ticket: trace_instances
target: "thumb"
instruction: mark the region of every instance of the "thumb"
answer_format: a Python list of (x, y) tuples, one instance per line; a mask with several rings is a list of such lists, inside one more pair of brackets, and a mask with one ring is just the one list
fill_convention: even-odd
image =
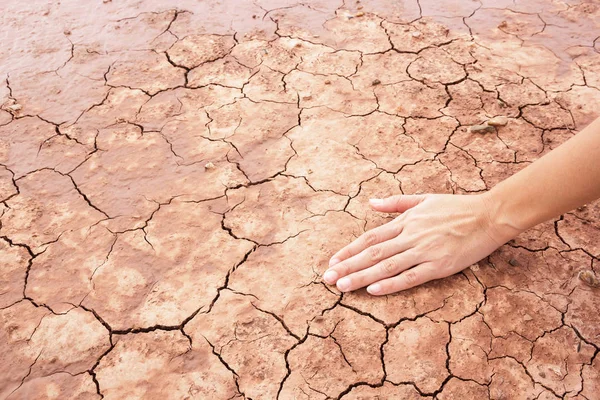
[(397, 212), (400, 213), (404, 212), (409, 209), (414, 207), (420, 203), (425, 199), (425, 195), (396, 195), (383, 199), (370, 199), (369, 202), (372, 208), (377, 211), (382, 212), (393, 213)]

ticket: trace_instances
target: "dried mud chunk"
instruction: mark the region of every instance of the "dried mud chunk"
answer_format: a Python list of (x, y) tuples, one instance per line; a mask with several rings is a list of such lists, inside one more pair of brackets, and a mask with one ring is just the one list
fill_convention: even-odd
[[(357, 128), (358, 124), (365, 128), (364, 119), (360, 118), (348, 118), (342, 114), (333, 112), (327, 109), (320, 109), (300, 114), (303, 121), (301, 126), (294, 129), (287, 135), (292, 142), (297, 155), (290, 159), (286, 171), (292, 175), (305, 177), (312, 187), (321, 191), (326, 190), (345, 195), (352, 195), (357, 193), (362, 182), (378, 174), (377, 161), (386, 164), (399, 162), (398, 168), (406, 160), (401, 157), (396, 160), (392, 152), (381, 152), (376, 155), (378, 161), (366, 159), (380, 149), (383, 143), (374, 143), (374, 137), (364, 139), (366, 143), (359, 148), (355, 143), (360, 143), (364, 132)], [(386, 118), (392, 125), (381, 124), (376, 136), (380, 137), (388, 135), (394, 131), (394, 126), (400, 126), (400, 120), (390, 121)], [(410, 143), (407, 149), (407, 158), (418, 157), (423, 153), (418, 147)], [(395, 146), (410, 140), (405, 137), (395, 141)], [(352, 163), (352, 174), (348, 174), (348, 163)], [(375, 149), (369, 149), (367, 143), (374, 145)], [(367, 154), (362, 154), (361, 149), (366, 149)]]
[(584, 365), (582, 370), (583, 388), (581, 394), (587, 398), (593, 398), (597, 394), (600, 389), (600, 359), (597, 355), (591, 365)]
[[(207, 114), (225, 105), (233, 102), (238, 98), (244, 97), (239, 90), (240, 89), (224, 87), (216, 85), (209, 85), (211, 86), (194, 89), (186, 88), (179, 88), (162, 92), (154, 96), (141, 107), (136, 117), (136, 121), (144, 127), (144, 131), (161, 131), (167, 121), (177, 120), (187, 124), (196, 125), (202, 121), (204, 126), (207, 122), (201, 119)], [(197, 129), (204, 131), (204, 130), (197, 125)]]
[(400, 182), (403, 193), (408, 194), (437, 193), (453, 193), (452, 186), (452, 178), (450, 170), (446, 167), (438, 160), (427, 160), (416, 164), (406, 166), (395, 176)]
[[(375, 97), (372, 92), (367, 91), (355, 90), (352, 83), (349, 79), (333, 75), (314, 75), (295, 70), (285, 77), (288, 87), (298, 93), (301, 108), (309, 108), (321, 106), (326, 106), (330, 109), (348, 114), (367, 114), (377, 109), (377, 102)], [(324, 80), (329, 80), (333, 83), (329, 86), (324, 84)]]
[(18, 389), (9, 396), (14, 400), (47, 399), (47, 400), (60, 399), (95, 400), (103, 399), (98, 392), (92, 376), (86, 373), (74, 376), (66, 372), (58, 372), (49, 376), (36, 378), (27, 381)]
[(0, 258), (2, 261), (2, 270), (0, 274), (0, 309), (7, 307), (23, 298), (23, 289), (25, 282), (25, 278), (27, 271), (28, 261), (31, 257), (25, 247), (12, 245), (4, 239), (0, 239)]
[(3, 215), (0, 234), (11, 238), (14, 242), (28, 244), (32, 249), (36, 253), (43, 249), (43, 245), (57, 240), (63, 232), (89, 226), (105, 218), (106, 215), (91, 207), (77, 190), (69, 177), (50, 170), (40, 170), (24, 177), (17, 182), (21, 193), (7, 201), (8, 208)]
[[(256, 182), (273, 176), (285, 170), (288, 162), (295, 153), (290, 140), (284, 135), (292, 128), (298, 125), (298, 118), (300, 110), (294, 106), (269, 102), (263, 103), (255, 103), (247, 99), (240, 99), (235, 102), (210, 112), (210, 119), (207, 123), (211, 139), (224, 139), (235, 147), (227, 156), (228, 160), (237, 163), (251, 181)], [(256, 118), (261, 115), (265, 115), (265, 117)]]
[[(72, 308), (74, 304), (80, 304), (93, 289), (92, 279), (95, 274), (106, 262), (112, 247), (115, 243), (117, 237), (101, 225), (97, 225), (91, 228), (87, 227), (67, 232), (61, 235), (57, 242), (50, 244), (43, 253), (33, 259), (28, 277), (28, 284), (24, 293), (39, 303), (47, 305), (56, 313), (63, 313)], [(55, 267), (60, 264), (60, 268)]]
[(582, 367), (590, 362), (595, 352), (595, 348), (581, 340), (571, 328), (564, 326), (559, 329), (546, 334), (534, 343), (531, 358), (525, 365), (535, 381), (550, 389), (561, 397), (569, 392), (579, 392), (585, 384), (581, 379), (580, 372)]
[(143, 105), (150, 100), (150, 97), (141, 90), (137, 89), (121, 88), (111, 88), (106, 98), (101, 105), (96, 106), (88, 110), (78, 118), (74, 124), (64, 124), (60, 125), (60, 132), (71, 137), (84, 144), (90, 149), (92, 149), (98, 134), (98, 130), (120, 122), (134, 122), (138, 113)]
[(483, 399), (488, 398), (489, 394), (487, 387), (472, 381), (464, 381), (453, 377), (446, 384), (437, 398), (441, 400), (477, 399)]
[(222, 58), (229, 53), (235, 44), (233, 36), (225, 35), (189, 35), (178, 41), (167, 51), (169, 57), (175, 65), (181, 65), (187, 68), (194, 68), (204, 63), (210, 62)]
[(355, 74), (350, 77), (355, 88), (359, 90), (366, 90), (374, 86), (374, 82), (379, 81), (379, 85), (386, 85), (403, 81), (408, 81), (411, 79), (406, 70), (409, 64), (415, 60), (418, 56), (411, 54), (401, 54), (391, 51), (382, 54), (362, 55), (362, 63), (358, 67)]
[(458, 189), (469, 192), (475, 192), (485, 190), (486, 186), (480, 175), (481, 170), (477, 165), (474, 159), (469, 154), (450, 143), (447, 147), (445, 152), (439, 156), (440, 161), (452, 172), (451, 183), (454, 190)]
[(507, 356), (512, 357), (521, 363), (526, 363), (531, 357), (533, 343), (519, 335), (511, 331), (506, 337), (493, 337), (491, 344), (491, 352), (487, 353), (489, 358), (499, 358)]
[[(186, 195), (188, 199), (199, 200), (218, 197), (224, 194), (226, 188), (245, 182), (245, 178), (235, 165), (227, 162), (227, 152), (231, 149), (225, 143), (203, 140), (202, 154), (205, 158), (220, 163), (219, 168), (210, 172), (195, 165), (185, 165), (172, 152), (172, 147), (159, 132), (141, 132), (138, 127), (130, 125), (119, 125), (112, 128), (101, 131), (97, 139), (98, 147), (105, 151), (95, 153), (71, 175), (82, 192), (96, 205), (112, 217), (122, 216), (138, 220), (146, 220), (156, 208), (156, 203), (167, 203), (172, 198)], [(126, 192), (120, 189), (128, 186)]]
[[(535, 293), (552, 306), (564, 312), (569, 302), (568, 298), (572, 290), (579, 285), (575, 276), (582, 265), (590, 264), (590, 257), (581, 251), (560, 252), (556, 249), (551, 248), (541, 251), (530, 251), (525, 249), (508, 246), (503, 246), (491, 255), (489, 259), (491, 265), (487, 265), (487, 262), (480, 262), (480, 267), (476, 274), (479, 280), (488, 287), (495, 287), (500, 286), (519, 291), (520, 290)], [(509, 260), (518, 260), (518, 267), (511, 265)]]
[[(164, 42), (164, 38), (159, 38), (170, 26), (175, 16), (176, 11), (172, 9), (161, 12), (143, 12), (133, 18), (125, 18), (115, 21), (103, 21), (101, 16), (97, 24), (87, 20), (76, 29), (72, 29), (69, 34), (73, 42), (85, 48), (87, 52), (107, 53), (146, 50), (150, 48), (160, 51), (157, 47)], [(168, 34), (172, 42), (177, 39), (172, 35)]]
[(93, 315), (81, 309), (74, 309), (62, 315), (54, 315), (41, 307), (37, 308), (27, 301), (23, 301), (0, 311), (0, 380), (3, 384), (0, 388), (0, 395), (6, 397), (21, 384), (25, 385), (40, 378), (58, 373), (65, 372), (72, 376), (84, 373), (92, 368), (103, 353), (110, 348), (109, 333)]
[(6, 308), (0, 309), (0, 383), (0, 396), (7, 399), (11, 392), (17, 389), (22, 382), (23, 378), (29, 374), (30, 368), (39, 354), (39, 349), (33, 349), (30, 347), (29, 340), (42, 320), (51, 313), (48, 310), (41, 307), (37, 308), (27, 301), (22, 301)]
[(11, 123), (0, 128), (0, 164), (4, 165), (14, 173), (16, 179), (30, 172), (45, 168), (53, 169), (62, 173), (68, 173), (84, 161), (88, 152), (85, 147), (63, 135), (58, 135), (55, 126), (34, 117), (25, 117), (16, 120)]
[[(598, 239), (600, 236), (600, 222), (593, 220), (581, 219), (569, 213), (564, 216), (564, 219), (560, 220), (557, 225), (560, 236), (571, 248), (581, 248), (588, 252), (596, 257), (600, 257), (600, 242)], [(596, 219), (596, 216), (591, 217)]]
[(239, 88), (241, 89), (251, 76), (251, 70), (245, 66), (239, 63), (233, 57), (227, 57), (206, 63), (191, 70), (188, 75), (188, 86), (192, 88), (215, 84)]
[(492, 368), (488, 364), (488, 355), (491, 350), (492, 339), (493, 337), (489, 327), (485, 323), (482, 316), (477, 313), (451, 326), (452, 339), (448, 348), (450, 359), (449, 367), (453, 374), (463, 379), (471, 379), (482, 385), (488, 384), (492, 378), (493, 372)]
[(440, 48), (436, 48), (426, 49), (419, 53), (419, 57), (408, 66), (407, 72), (412, 78), (420, 81), (431, 82), (438, 82), (444, 84), (449, 84), (458, 82), (466, 77), (466, 73), (463, 67), (454, 61), (449, 54)]
[[(98, 71), (93, 70), (94, 64), (69, 62), (66, 67), (57, 73), (51, 72), (37, 74), (32, 72), (23, 72), (11, 74), (10, 81), (13, 95), (23, 107), (21, 113), (25, 115), (36, 115), (46, 120), (57, 124), (68, 123), (74, 123), (80, 115), (89, 109), (91, 105), (101, 103), (110, 88), (106, 86), (102, 74), (106, 72), (107, 66)], [(40, 62), (39, 58), (36, 63)]]
[(317, 216), (307, 219), (303, 224), (301, 233), (283, 243), (260, 247), (247, 257), (245, 263), (230, 274), (229, 287), (233, 290), (254, 295), (258, 298), (254, 303), (257, 307), (273, 313), (282, 319), (290, 330), (298, 337), (302, 337), (306, 332), (308, 322), (324, 310), (333, 306), (339, 297), (321, 284), (321, 275), (327, 268), (329, 259), (337, 250), (350, 242), (362, 232), (362, 223), (345, 212), (327, 212), (325, 216)]
[(506, 129), (499, 129), (498, 136), (515, 154), (517, 162), (528, 161), (534, 161), (540, 157), (544, 149), (543, 136), (545, 132), (522, 119), (513, 119), (510, 124), (510, 128)]
[(597, 312), (600, 306), (600, 296), (597, 291), (582, 285), (575, 288), (571, 296), (571, 303), (565, 315), (565, 323), (570, 325), (578, 331), (585, 340), (599, 346), (600, 344), (600, 314)]
[(413, 382), (423, 392), (431, 393), (439, 389), (442, 383), (449, 374), (446, 368), (446, 345), (450, 339), (447, 323), (443, 322), (436, 323), (425, 317), (412, 321), (405, 321), (389, 331), (389, 341), (383, 347), (385, 365), (388, 373), (387, 378), (390, 382), (398, 384), (402, 382)]
[[(380, 348), (386, 337), (385, 328), (371, 319), (344, 308), (337, 308), (332, 311), (325, 313), (321, 322), (312, 321), (310, 330), (314, 334), (309, 334), (305, 341), (290, 351), (288, 355), (288, 363), (291, 373), (283, 386), (281, 393), (282, 398), (291, 398), (314, 390), (331, 398), (336, 398), (352, 384), (360, 381), (372, 385), (381, 382), (383, 372)], [(323, 368), (324, 364), (330, 368)]]
[(185, 70), (182, 68), (177, 68), (170, 64), (164, 54), (158, 54), (152, 51), (143, 51), (128, 55), (124, 55), (115, 62), (108, 73), (106, 74), (107, 84), (111, 86), (126, 86), (131, 88), (140, 89), (152, 95), (170, 88), (185, 85)]
[(292, 103), (296, 104), (298, 100), (298, 94), (291, 87), (287, 88), (284, 76), (281, 72), (272, 70), (266, 67), (261, 66), (258, 72), (252, 75), (248, 83), (243, 87), (243, 93), (252, 100), (257, 102), (266, 101), (285, 103)]
[(477, 135), (472, 134), (464, 128), (459, 128), (452, 137), (450, 143), (467, 152), (476, 160), (478, 165), (483, 162), (489, 162), (498, 161), (504, 163), (497, 168), (508, 168), (505, 164), (514, 163), (515, 155), (515, 151), (510, 148), (500, 139), (498, 135), (493, 134)]
[(347, 394), (341, 397), (342, 400), (358, 400), (389, 399), (416, 400), (425, 399), (426, 397), (421, 396), (417, 390), (411, 385), (397, 385), (397, 386), (386, 381), (381, 387), (372, 387), (364, 385), (355, 387)]
[(400, 183), (391, 173), (383, 172), (377, 176), (361, 184), (361, 189), (358, 195), (352, 198), (346, 207), (346, 211), (355, 216), (361, 220), (366, 221), (365, 230), (369, 230), (388, 222), (392, 220), (394, 216), (375, 211), (369, 204), (369, 199), (376, 198), (384, 198), (401, 193), (400, 187)]
[(586, 86), (574, 86), (567, 92), (559, 92), (553, 99), (572, 114), (575, 125), (575, 129), (581, 130), (595, 120), (598, 116), (598, 110), (593, 105), (600, 103), (600, 84), (597, 88), (593, 88)]
[[(231, 211), (227, 212), (224, 221), (224, 226), (231, 229), (234, 234), (238, 237), (251, 239), (265, 245), (277, 242), (281, 242), (292, 236), (296, 235), (303, 230), (309, 217), (329, 211), (342, 209), (347, 201), (347, 197), (324, 191), (314, 191), (300, 178), (283, 177), (281, 176), (262, 184), (228, 191), (228, 203), (232, 207)], [(257, 206), (259, 204), (271, 204), (269, 208)]]
[(418, 142), (420, 147), (427, 151), (437, 153), (443, 151), (450, 136), (460, 124), (455, 118), (444, 116), (436, 119), (422, 118), (407, 118), (404, 127), (406, 134)]
[(118, 336), (113, 350), (102, 358), (95, 371), (102, 393), (106, 399), (144, 398), (159, 398), (170, 397), (185, 398), (190, 395), (200, 398), (229, 399), (236, 396), (237, 391), (233, 374), (219, 360), (212, 352), (210, 345), (203, 338), (192, 343), (179, 331), (158, 331)]
[(349, 76), (354, 74), (361, 63), (361, 52), (340, 50), (335, 51), (326, 47), (321, 47), (317, 48), (309, 47), (305, 54), (302, 55), (302, 62), (298, 65), (298, 69), (305, 72), (315, 74), (324, 74), (326, 75), (333, 74), (341, 76)]
[(523, 106), (529, 104), (535, 104), (544, 102), (546, 99), (546, 95), (544, 91), (534, 84), (528, 79), (524, 79), (523, 82), (517, 83), (506, 83), (498, 86), (497, 89), (500, 95), (500, 98), (509, 105), (514, 107)]
[(218, 213), (226, 207), (225, 199), (211, 201), (193, 202), (173, 200), (170, 204), (163, 205), (155, 212), (145, 228), (127, 232), (120, 235), (103, 265), (96, 270), (92, 280), (93, 289), (83, 302), (86, 306), (95, 310), (113, 329), (145, 328), (153, 326), (177, 326), (196, 311), (206, 309), (216, 296), (218, 288), (223, 286), (229, 270), (236, 266), (253, 246), (251, 242), (235, 239), (221, 228), (222, 215)]
[(367, 15), (359, 19), (349, 20), (345, 18), (341, 13), (337, 13), (336, 18), (328, 19), (323, 25), (329, 32), (335, 41), (334, 47), (338, 49), (351, 50), (359, 51), (366, 54), (384, 52), (392, 48), (385, 30), (381, 25), (381, 19), (372, 15)]
[(379, 101), (380, 110), (390, 114), (395, 114), (404, 117), (412, 117), (435, 118), (443, 115), (439, 110), (445, 107), (448, 95), (441, 84), (432, 84), (428, 86), (416, 81), (406, 81), (387, 85), (377, 86), (375, 92)]
[[(428, 47), (437, 46), (449, 42), (453, 39), (457, 38), (460, 34), (455, 30), (450, 30), (444, 25), (436, 22), (429, 18), (422, 19), (424, 24), (403, 25), (391, 23), (384, 21), (382, 25), (386, 30), (395, 49), (402, 52), (418, 52)], [(416, 32), (420, 32), (420, 35), (412, 36)]]
[(490, 399), (501, 399), (530, 400), (537, 399), (544, 390), (540, 385), (534, 383), (523, 367), (515, 360), (507, 357), (506, 357), (490, 360), (490, 365), (493, 369), (494, 373), (494, 377), (489, 386)]
[(571, 116), (567, 110), (563, 109), (560, 105), (555, 102), (551, 102), (550, 104), (540, 105), (529, 105), (524, 107), (522, 111), (524, 119), (536, 127), (547, 130), (555, 129), (574, 128), (573, 122)]
[(494, 336), (505, 336), (511, 332), (515, 332), (532, 341), (543, 335), (547, 331), (557, 327), (561, 325), (561, 316), (560, 312), (543, 301), (538, 297), (532, 293), (520, 291), (510, 291), (502, 286), (496, 288), (488, 289), (487, 294), (488, 301), (480, 308), (485, 320), (492, 330)]
[(14, 181), (14, 173), (4, 166), (0, 166), (0, 201), (4, 201), (17, 194), (18, 194), (18, 189)]
[(386, 296), (387, 301), (383, 302), (370, 295), (364, 290), (345, 293), (343, 303), (370, 314), (390, 325), (394, 324), (404, 318), (413, 319), (420, 315), (427, 314), (431, 320), (438, 321), (455, 322), (475, 311), (478, 305), (484, 298), (482, 287), (475, 283), (477, 279), (469, 272), (441, 279), (432, 281), (418, 287)]
[(186, 333), (192, 337), (193, 343), (208, 341), (215, 351), (237, 374), (240, 391), (249, 397), (256, 399), (263, 398), (267, 399), (276, 398), (280, 383), (287, 374), (286, 363), (284, 358), (286, 351), (296, 343), (296, 339), (289, 335), (279, 321), (270, 315), (255, 308), (254, 303), (258, 301), (253, 296), (243, 296), (227, 290), (221, 292), (219, 298), (208, 314), (197, 314), (185, 327)]

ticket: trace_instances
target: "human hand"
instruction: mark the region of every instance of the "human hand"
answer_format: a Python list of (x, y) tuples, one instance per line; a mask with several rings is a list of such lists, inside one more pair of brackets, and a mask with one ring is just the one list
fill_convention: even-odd
[(367, 286), (367, 291), (374, 295), (385, 295), (420, 285), (431, 280), (447, 277), (460, 271), (487, 256), (520, 232), (514, 229), (499, 228), (492, 218), (492, 200), (486, 193), (477, 195), (400, 195), (387, 198), (369, 200), (372, 208), (381, 212), (397, 212), (402, 213), (396, 219), (365, 233), (335, 254), (330, 261), (329, 268), (322, 277), (327, 284), (336, 284), (340, 291), (347, 292)]

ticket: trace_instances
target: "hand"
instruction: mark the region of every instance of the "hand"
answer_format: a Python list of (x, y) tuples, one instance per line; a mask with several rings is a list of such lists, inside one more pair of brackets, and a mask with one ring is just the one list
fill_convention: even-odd
[(492, 200), (487, 194), (475, 195), (400, 195), (387, 198), (369, 200), (372, 208), (381, 212), (397, 212), (402, 213), (396, 219), (365, 233), (335, 254), (330, 261), (329, 268), (322, 277), (327, 284), (337, 284), (338, 289), (343, 292), (351, 291), (367, 286), (367, 291), (373, 295), (385, 295), (417, 286), (429, 281), (446, 277), (458, 272), (487, 256), (520, 232), (513, 230), (500, 229), (491, 218)]

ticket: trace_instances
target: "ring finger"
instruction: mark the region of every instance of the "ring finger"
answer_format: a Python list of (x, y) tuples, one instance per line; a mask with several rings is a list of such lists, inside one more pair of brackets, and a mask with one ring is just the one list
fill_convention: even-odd
[(422, 261), (418, 257), (417, 251), (409, 250), (383, 260), (369, 268), (358, 271), (338, 280), (337, 287), (341, 292), (346, 292), (358, 289), (369, 285), (373, 283), (396, 275), (418, 264)]

